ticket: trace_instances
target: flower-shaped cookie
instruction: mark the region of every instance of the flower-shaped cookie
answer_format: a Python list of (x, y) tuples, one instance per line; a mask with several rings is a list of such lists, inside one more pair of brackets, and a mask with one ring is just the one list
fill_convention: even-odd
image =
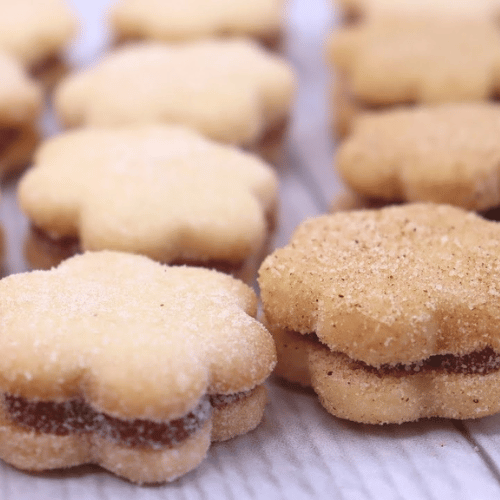
[(268, 42), (276, 41), (282, 28), (283, 18), (283, 0), (210, 0), (185, 0), (181, 3), (174, 0), (121, 0), (111, 10), (111, 23), (118, 38), (142, 38), (169, 41), (183, 41), (197, 38), (227, 36), (250, 36)]
[(500, 320), (500, 225), (449, 205), (409, 204), (398, 207), (338, 213), (308, 220), (299, 227), (286, 247), (277, 250), (262, 263), (259, 280), (263, 307), (267, 323), (276, 334), (278, 345), (278, 373), (291, 380), (312, 385), (329, 411), (335, 415), (357, 421), (373, 423), (400, 422), (426, 417), (474, 418), (500, 411), (500, 335), (497, 326)]
[(275, 354), (272, 338), (256, 319), (257, 300), (254, 292), (241, 282), (224, 274), (200, 268), (165, 266), (141, 256), (116, 252), (88, 252), (65, 261), (56, 269), (13, 275), (0, 281), (0, 341), (3, 349), (0, 367), (0, 389), (3, 393), (0, 417), (0, 457), (21, 469), (40, 470), (71, 466), (84, 463), (96, 463), (135, 482), (159, 482), (173, 479), (195, 467), (204, 457), (211, 441), (229, 438), (252, 429), (260, 422), (265, 404), (265, 392), (262, 384), (274, 366)]
[(388, 201), (429, 201), (451, 204), (474, 210), (486, 210), (500, 205), (500, 187), (497, 181), (500, 175), (500, 106), (493, 103), (457, 103), (427, 107), (421, 106), (413, 108), (389, 110), (363, 114), (356, 120), (350, 135), (341, 145), (336, 157), (336, 167), (347, 184), (362, 197)]
[(42, 92), (38, 85), (27, 76), (17, 60), (3, 52), (0, 52), (0, 102), (0, 176), (20, 167), (30, 159), (38, 139), (38, 134), (36, 130), (36, 123), (42, 104)]
[(329, 48), (331, 62), (347, 76), (349, 89), (354, 99), (365, 105), (384, 105), (411, 102), (435, 102), (486, 99), (498, 93), (500, 85), (500, 34), (495, 23), (470, 19), (430, 19), (418, 18), (384, 18), (361, 24), (357, 27), (340, 29), (331, 37)]
[(144, 254), (162, 262), (211, 263), (223, 263), (235, 270), (254, 267), (266, 245), (275, 215), (277, 200), (277, 177), (273, 170), (258, 158), (230, 146), (217, 144), (188, 129), (167, 125), (139, 126), (120, 129), (89, 128), (67, 132), (48, 141), (39, 149), (34, 165), (21, 180), (18, 193), (20, 205), (34, 225), (53, 238), (78, 237), (83, 250), (114, 249)]
[(294, 77), (289, 65), (283, 60), (248, 40), (210, 40), (206, 41), (170, 45), (157, 43), (148, 43), (126, 46), (110, 54), (94, 67), (68, 78), (61, 83), (55, 94), (55, 110), (67, 125), (113, 125), (150, 122), (175, 123), (187, 125), (214, 139), (246, 146), (253, 146), (261, 140), (266, 132), (274, 130), (282, 124), (289, 114), (294, 90)]

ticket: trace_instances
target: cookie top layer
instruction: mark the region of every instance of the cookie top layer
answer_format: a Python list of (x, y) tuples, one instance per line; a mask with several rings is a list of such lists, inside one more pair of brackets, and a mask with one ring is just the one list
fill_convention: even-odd
[(76, 30), (76, 18), (64, 0), (18, 0), (14, 1), (0, 0), (0, 49), (10, 53), (27, 65), (31, 65), (57, 53), (69, 43)]
[(316, 332), (319, 339), (333, 350), (343, 352), (353, 358), (375, 366), (387, 363), (408, 363), (425, 359), (434, 354), (465, 354), (490, 346), (499, 353), (500, 289), (500, 225), (453, 206), (428, 204), (411, 204), (377, 210), (364, 210), (337, 213), (308, 220), (299, 226), (288, 245), (267, 257), (261, 266), (259, 280), (264, 311), (271, 325), (304, 333)]
[(258, 37), (265, 37), (273, 35), (280, 31), (283, 21), (283, 0), (186, 0), (179, 2), (172, 0), (122, 0), (113, 7), (111, 14), (111, 23), (118, 36), (147, 38), (168, 41), (180, 41), (211, 36), (244, 35)]
[(171, 262), (178, 259), (242, 261), (260, 249), (267, 235), (266, 215), (272, 214), (277, 203), (278, 180), (274, 170), (258, 158), (233, 147), (215, 143), (186, 128), (162, 125), (138, 126), (115, 129), (89, 128), (67, 132), (49, 140), (37, 152), (33, 168), (26, 172), (20, 183), (18, 194), (21, 207), (35, 225), (55, 237), (78, 236), (83, 248), (91, 250), (112, 249), (144, 254), (164, 262)]
[(351, 28), (345, 28), (336, 32), (329, 41), (329, 59), (349, 77), (349, 89), (353, 97), (366, 104), (381, 105), (411, 102), (433, 103), (437, 102), (487, 99), (499, 91), (500, 45), (500, 35), (496, 24), (474, 20), (405, 18), (401, 19), (379, 19)]
[(448, 203), (470, 209), (483, 210), (500, 205), (500, 190), (497, 180), (500, 175), (500, 106), (492, 103), (458, 103), (440, 105), (436, 107), (418, 107), (365, 113), (356, 120), (351, 134), (341, 145), (336, 158), (336, 165), (340, 174), (349, 186), (363, 196), (394, 201), (431, 201), (439, 203)]
[(108, 55), (96, 67), (67, 78), (56, 90), (55, 109), (66, 125), (116, 125), (140, 122), (178, 123), (190, 126), (214, 139), (247, 146), (256, 143), (267, 129), (282, 122), (289, 112), (294, 89), (294, 78), (288, 63), (248, 40), (231, 40), (194, 42), (178, 45), (155, 43), (141, 43), (124, 47)]
[(25, 398), (55, 401), (82, 397), (98, 411), (122, 418), (141, 418), (149, 420), (172, 420), (194, 409), (203, 395), (246, 391), (263, 382), (274, 366), (275, 354), (273, 341), (263, 326), (255, 319), (257, 300), (254, 292), (243, 283), (224, 274), (199, 268), (165, 266), (141, 256), (116, 252), (89, 252), (67, 260), (56, 269), (12, 275), (0, 281), (0, 341), (2, 345), (2, 362), (0, 368), (0, 391)]
[(342, 9), (361, 16), (366, 19), (370, 19), (382, 16), (436, 16), (449, 19), (452, 18), (492, 20), (496, 20), (500, 15), (500, 0), (477, 0), (473, 1), (467, 0), (340, 0), (339, 3)]
[(17, 126), (24, 123), (30, 123), (35, 120), (41, 108), (42, 102), (42, 92), (37, 83), (28, 77), (18, 62), (12, 56), (0, 51), (0, 74), (2, 75), (0, 79), (0, 126)]

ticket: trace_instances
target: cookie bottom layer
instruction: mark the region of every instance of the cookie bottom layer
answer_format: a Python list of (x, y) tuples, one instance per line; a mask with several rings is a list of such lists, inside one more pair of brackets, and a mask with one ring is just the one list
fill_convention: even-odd
[(214, 406), (212, 430), (212, 441), (224, 441), (232, 438), (238, 435), (244, 434), (256, 428), (262, 419), (267, 399), (267, 394), (264, 386), (260, 385), (237, 400), (228, 404), (218, 405)]
[(39, 471), (70, 467), (90, 463), (97, 464), (110, 471), (135, 483), (154, 483), (171, 481), (195, 468), (204, 458), (210, 445), (211, 422), (209, 421), (197, 432), (176, 446), (164, 449), (153, 449), (145, 447), (127, 447), (107, 440), (95, 434), (72, 434), (65, 436), (43, 433), (27, 429), (11, 422), (2, 412), (0, 416), (0, 457), (9, 464), (24, 470)]
[(19, 469), (38, 471), (76, 466), (91, 463), (99, 465), (116, 474), (136, 483), (155, 483), (171, 481), (195, 468), (205, 457), (211, 441), (222, 441), (250, 431), (260, 423), (266, 402), (266, 389), (261, 385), (246, 393), (224, 396), (216, 396), (211, 419), (207, 420), (200, 428), (179, 443), (166, 447), (131, 446), (109, 439), (94, 432), (82, 432), (59, 435), (35, 430), (12, 421), (7, 413), (5, 404), (0, 406), (0, 458)]
[(278, 360), (275, 373), (286, 380), (306, 386), (311, 386), (318, 395), (321, 403), (330, 413), (338, 417), (362, 423), (378, 424), (407, 422), (425, 418), (437, 417), (457, 419), (476, 418), (494, 414), (500, 411), (500, 369), (491, 369), (486, 373), (465, 373), (453, 372), (442, 367), (436, 368), (429, 366), (422, 369), (405, 372), (400, 367), (392, 373), (385, 368), (381, 371), (350, 359), (347, 355), (332, 351), (311, 336), (270, 328), (277, 345)]

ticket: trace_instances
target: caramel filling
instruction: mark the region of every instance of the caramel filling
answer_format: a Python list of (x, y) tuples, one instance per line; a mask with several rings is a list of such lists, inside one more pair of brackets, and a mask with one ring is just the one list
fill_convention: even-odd
[(158, 422), (140, 419), (125, 420), (116, 418), (95, 410), (81, 398), (72, 399), (64, 402), (42, 401), (33, 401), (20, 397), (5, 394), (4, 401), (8, 415), (17, 424), (40, 432), (64, 436), (71, 434), (95, 432), (102, 437), (126, 446), (147, 446), (155, 448), (174, 446), (198, 431), (211, 416), (211, 406), (208, 398), (204, 398), (196, 408), (184, 417), (167, 422)]
[(0, 128), (0, 156), (19, 138), (21, 134), (21, 130), (18, 128), (6, 127), (2, 127), (4, 128)]
[(440, 370), (455, 374), (479, 374), (484, 375), (496, 371), (500, 369), (500, 353), (496, 353), (492, 348), (488, 347), (481, 350), (458, 356), (453, 354), (435, 355), (421, 361), (409, 364), (384, 364), (377, 368), (360, 361), (351, 360), (351, 369), (361, 369), (366, 370), (380, 377), (385, 375), (398, 376), (403, 376), (435, 370)]
[(212, 407), (216, 409), (219, 409), (239, 401), (251, 395), (252, 391), (245, 391), (247, 392), (242, 392), (230, 394), (225, 394), (211, 395), (210, 400)]
[(62, 260), (81, 252), (78, 237), (67, 236), (59, 238), (54, 238), (52, 237), (44, 231), (32, 225), (30, 229), (34, 243), (42, 250), (56, 253)]
[(30, 69), (30, 74), (33, 78), (38, 79), (42, 77), (46, 73), (53, 71), (64, 65), (64, 64), (59, 54), (52, 54), (41, 60), (34, 63)]
[(197, 407), (182, 418), (177, 419), (166, 422), (159, 422), (142, 419), (120, 419), (95, 410), (81, 398), (70, 399), (64, 402), (46, 401), (33, 401), (22, 397), (4, 394), (4, 404), (8, 417), (20, 426), (43, 433), (54, 434), (60, 436), (94, 432), (106, 439), (131, 447), (144, 447), (161, 448), (174, 446), (180, 443), (201, 429), (205, 423), (211, 417), (212, 407), (217, 409), (238, 401), (248, 396), (250, 391), (226, 395), (214, 395), (203, 398)]

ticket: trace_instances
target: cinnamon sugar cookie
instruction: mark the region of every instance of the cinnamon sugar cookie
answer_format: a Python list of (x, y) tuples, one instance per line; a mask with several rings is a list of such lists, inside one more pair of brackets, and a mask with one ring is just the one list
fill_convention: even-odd
[(265, 390), (262, 385), (275, 364), (275, 350), (271, 336), (254, 318), (257, 308), (256, 294), (241, 282), (221, 273), (204, 269), (162, 265), (142, 256), (113, 252), (89, 252), (67, 260), (56, 269), (12, 275), (0, 281), (2, 361), (0, 365), (0, 457), (8, 463), (25, 470), (43, 470), (95, 463), (133, 482), (148, 483), (170, 481), (190, 471), (204, 459), (211, 441), (228, 439), (253, 429), (261, 420), (265, 403)]
[(421, 106), (407, 109), (394, 109), (365, 114), (357, 120), (349, 137), (340, 145), (335, 162), (339, 174), (349, 187), (365, 199), (378, 199), (386, 202), (403, 201), (429, 201), (451, 204), (474, 210), (486, 210), (500, 205), (500, 186), (498, 182), (500, 175), (500, 105), (492, 103), (454, 103), (430, 107)]
[(280, 39), (284, 20), (284, 0), (186, 0), (179, 2), (172, 0), (121, 0), (112, 7), (110, 21), (118, 40), (145, 39), (169, 41), (186, 41), (199, 38), (233, 36), (248, 36), (261, 41), (267, 46), (275, 46)]
[(463, 210), (446, 205), (424, 204), (408, 204), (376, 210), (361, 210), (327, 215), (305, 221), (296, 231), (288, 245), (267, 257), (260, 269), (259, 283), (266, 321), (278, 342), (278, 373), (288, 379), (312, 386), (329, 412), (343, 418), (365, 423), (400, 423), (426, 417), (475, 418), (500, 412), (500, 337), (496, 326), (500, 320), (499, 244), (500, 240), (500, 225)]
[(186, 128), (163, 125), (139, 125), (116, 129), (91, 127), (67, 132), (46, 141), (38, 151), (33, 166), (21, 179), (18, 192), (19, 204), (35, 228), (53, 240), (66, 242), (77, 239), (81, 248), (87, 250), (111, 249), (143, 254), (161, 262), (203, 265), (231, 272), (247, 281), (252, 279), (268, 246), (275, 223), (278, 199), (278, 181), (274, 170), (257, 157), (227, 145), (218, 144)]
[(256, 150), (267, 148), (278, 147), (291, 106), (294, 92), (294, 76), (288, 64), (277, 56), (267, 52), (250, 40), (203, 40), (201, 41), (175, 45), (156, 43), (143, 43), (123, 47), (105, 57), (95, 67), (65, 79), (55, 92), (55, 108), (60, 118), (67, 126), (94, 125), (103, 126), (150, 122), (175, 123), (189, 126), (214, 139)]
[(38, 139), (37, 126), (36, 122), (42, 106), (42, 92), (38, 84), (28, 77), (18, 62), (10, 55), (0, 52), (0, 103), (0, 176), (4, 176), (21, 168), (30, 160)]

